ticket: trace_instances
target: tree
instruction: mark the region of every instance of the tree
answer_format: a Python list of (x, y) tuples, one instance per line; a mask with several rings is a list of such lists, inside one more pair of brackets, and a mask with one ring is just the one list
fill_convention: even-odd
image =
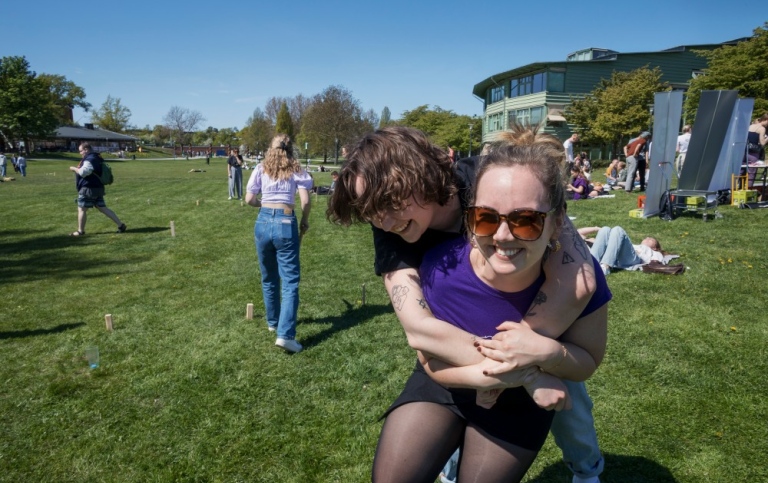
[(174, 141), (178, 142), (183, 145), (188, 143), (192, 132), (198, 129), (199, 125), (205, 121), (205, 119), (200, 112), (191, 110), (177, 106), (172, 106), (167, 114), (163, 118), (165, 125), (172, 133), (175, 137)]
[[(422, 105), (410, 111), (405, 111), (397, 124), (413, 127), (426, 133), (435, 144), (447, 150), (450, 146), (461, 152), (469, 152), (470, 144), (477, 149), (481, 143), (481, 128), (480, 121), (470, 116), (457, 114), (452, 111), (443, 109), (438, 106), (431, 110), (428, 105)], [(472, 129), (468, 128), (471, 123)]]
[(45, 83), (40, 81), (35, 72), (30, 70), (29, 62), (24, 57), (13, 56), (0, 58), (0, 133), (5, 143), (14, 148), (19, 141), (24, 141), (24, 149), (28, 151), (30, 138), (44, 138), (50, 136), (59, 124), (56, 115), (51, 93)]
[(669, 90), (669, 85), (661, 80), (662, 73), (659, 67), (652, 69), (645, 67), (628, 72), (614, 72), (609, 80), (603, 79), (595, 89), (582, 99), (573, 99), (570, 105), (566, 107), (565, 113), (570, 123), (574, 124), (583, 141), (589, 144), (609, 144), (614, 152), (618, 152), (619, 148), (626, 140), (647, 130), (651, 122), (651, 113), (648, 107), (654, 103), (654, 93)]
[(109, 95), (101, 107), (92, 113), (91, 118), (92, 122), (97, 125), (102, 129), (115, 132), (122, 132), (128, 127), (128, 123), (131, 116), (131, 110), (121, 104), (120, 98), (113, 98)]
[(273, 136), (274, 131), (273, 127), (266, 114), (261, 109), (257, 108), (252, 115), (247, 121), (242, 133), (243, 142), (253, 150), (257, 152), (266, 151)]
[(83, 88), (78, 86), (73, 82), (60, 75), (40, 74), (37, 79), (44, 84), (51, 95), (51, 102), (54, 110), (54, 114), (60, 125), (70, 125), (74, 123), (72, 116), (74, 107), (79, 107), (87, 112), (91, 108), (91, 104), (85, 101), (85, 92)]
[(702, 90), (737, 90), (740, 97), (755, 98), (754, 111), (757, 118), (768, 111), (768, 21), (763, 26), (755, 29), (753, 35), (749, 40), (741, 42), (734, 46), (726, 45), (710, 51), (694, 51), (699, 55), (708, 59), (708, 65), (703, 74), (692, 80), (688, 91), (684, 110), (686, 122), (692, 123), (695, 118)]
[(294, 128), (292, 119), (288, 110), (287, 104), (283, 102), (278, 112), (276, 120), (275, 129), (276, 133), (287, 134), (292, 140), (294, 136)]
[(316, 153), (323, 153), (324, 163), (332, 152), (335, 156), (340, 147), (374, 128), (365, 120), (359, 101), (352, 96), (351, 92), (341, 86), (330, 86), (321, 93), (314, 96), (312, 104), (307, 111), (304, 117), (302, 131), (303, 138), (310, 144), (310, 148)]
[(380, 121), (378, 127), (381, 128), (391, 124), (391, 114), (390, 110), (386, 105), (383, 109), (380, 117)]

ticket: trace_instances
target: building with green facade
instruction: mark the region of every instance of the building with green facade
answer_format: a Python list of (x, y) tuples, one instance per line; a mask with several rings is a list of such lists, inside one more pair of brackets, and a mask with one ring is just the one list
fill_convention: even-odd
[(718, 44), (687, 45), (654, 52), (622, 53), (607, 49), (593, 48), (578, 51), (568, 55), (565, 61), (553, 62), (537, 62), (493, 75), (474, 86), (473, 94), (484, 100), (483, 131), (483, 141), (492, 141), (498, 132), (505, 130), (514, 122), (533, 125), (542, 124), (544, 132), (551, 133), (562, 139), (569, 137), (572, 131), (564, 114), (565, 107), (574, 99), (583, 98), (597, 87), (601, 79), (609, 79), (614, 71), (630, 71), (646, 66), (650, 68), (659, 67), (662, 73), (662, 82), (667, 82), (676, 90), (687, 90), (690, 80), (701, 73), (707, 66), (707, 59), (696, 54), (693, 50), (712, 50), (725, 45), (733, 45), (746, 39), (738, 39)]

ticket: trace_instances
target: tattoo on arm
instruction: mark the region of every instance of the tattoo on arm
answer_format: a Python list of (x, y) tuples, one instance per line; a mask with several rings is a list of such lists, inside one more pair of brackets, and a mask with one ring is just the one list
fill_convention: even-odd
[(405, 285), (396, 285), (392, 287), (391, 299), (394, 306), (396, 310), (401, 311), (404, 304), (407, 294), (409, 290)]
[(421, 307), (426, 310), (429, 310), (428, 304), (424, 298), (420, 298), (422, 299), (418, 299), (418, 302)]
[(539, 305), (544, 304), (547, 300), (546, 294), (541, 290), (535, 297), (525, 317), (528, 318), (536, 315), (535, 309)]
[(588, 260), (590, 254), (587, 248), (586, 244), (581, 237), (577, 232), (572, 232), (571, 234), (572, 242), (573, 246), (580, 256), (581, 256), (583, 260)]

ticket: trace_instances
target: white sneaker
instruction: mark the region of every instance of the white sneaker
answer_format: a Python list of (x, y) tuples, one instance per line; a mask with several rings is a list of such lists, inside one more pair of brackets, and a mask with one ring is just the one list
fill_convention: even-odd
[(268, 326), (268, 330), (271, 332), (275, 332), (276, 331), (276, 327)]
[(228, 200), (232, 200), (232, 199), (231, 195), (229, 198), (228, 196)]
[(300, 352), (303, 348), (303, 346), (295, 340), (289, 339), (277, 338), (275, 345), (282, 348), (288, 352), (295, 353)]

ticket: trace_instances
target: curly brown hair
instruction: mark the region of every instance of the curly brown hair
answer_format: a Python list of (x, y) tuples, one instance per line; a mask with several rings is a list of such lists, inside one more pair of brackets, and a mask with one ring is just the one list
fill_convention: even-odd
[[(390, 210), (401, 210), (407, 207), (409, 199), (415, 194), (424, 204), (433, 203), (444, 205), (458, 190), (451, 159), (446, 151), (433, 144), (423, 132), (412, 128), (396, 126), (389, 126), (368, 134), (349, 148), (347, 162), (342, 168), (325, 215), (330, 221), (344, 225), (368, 221)], [(356, 183), (360, 179), (363, 191), (359, 196), (356, 191)]]

